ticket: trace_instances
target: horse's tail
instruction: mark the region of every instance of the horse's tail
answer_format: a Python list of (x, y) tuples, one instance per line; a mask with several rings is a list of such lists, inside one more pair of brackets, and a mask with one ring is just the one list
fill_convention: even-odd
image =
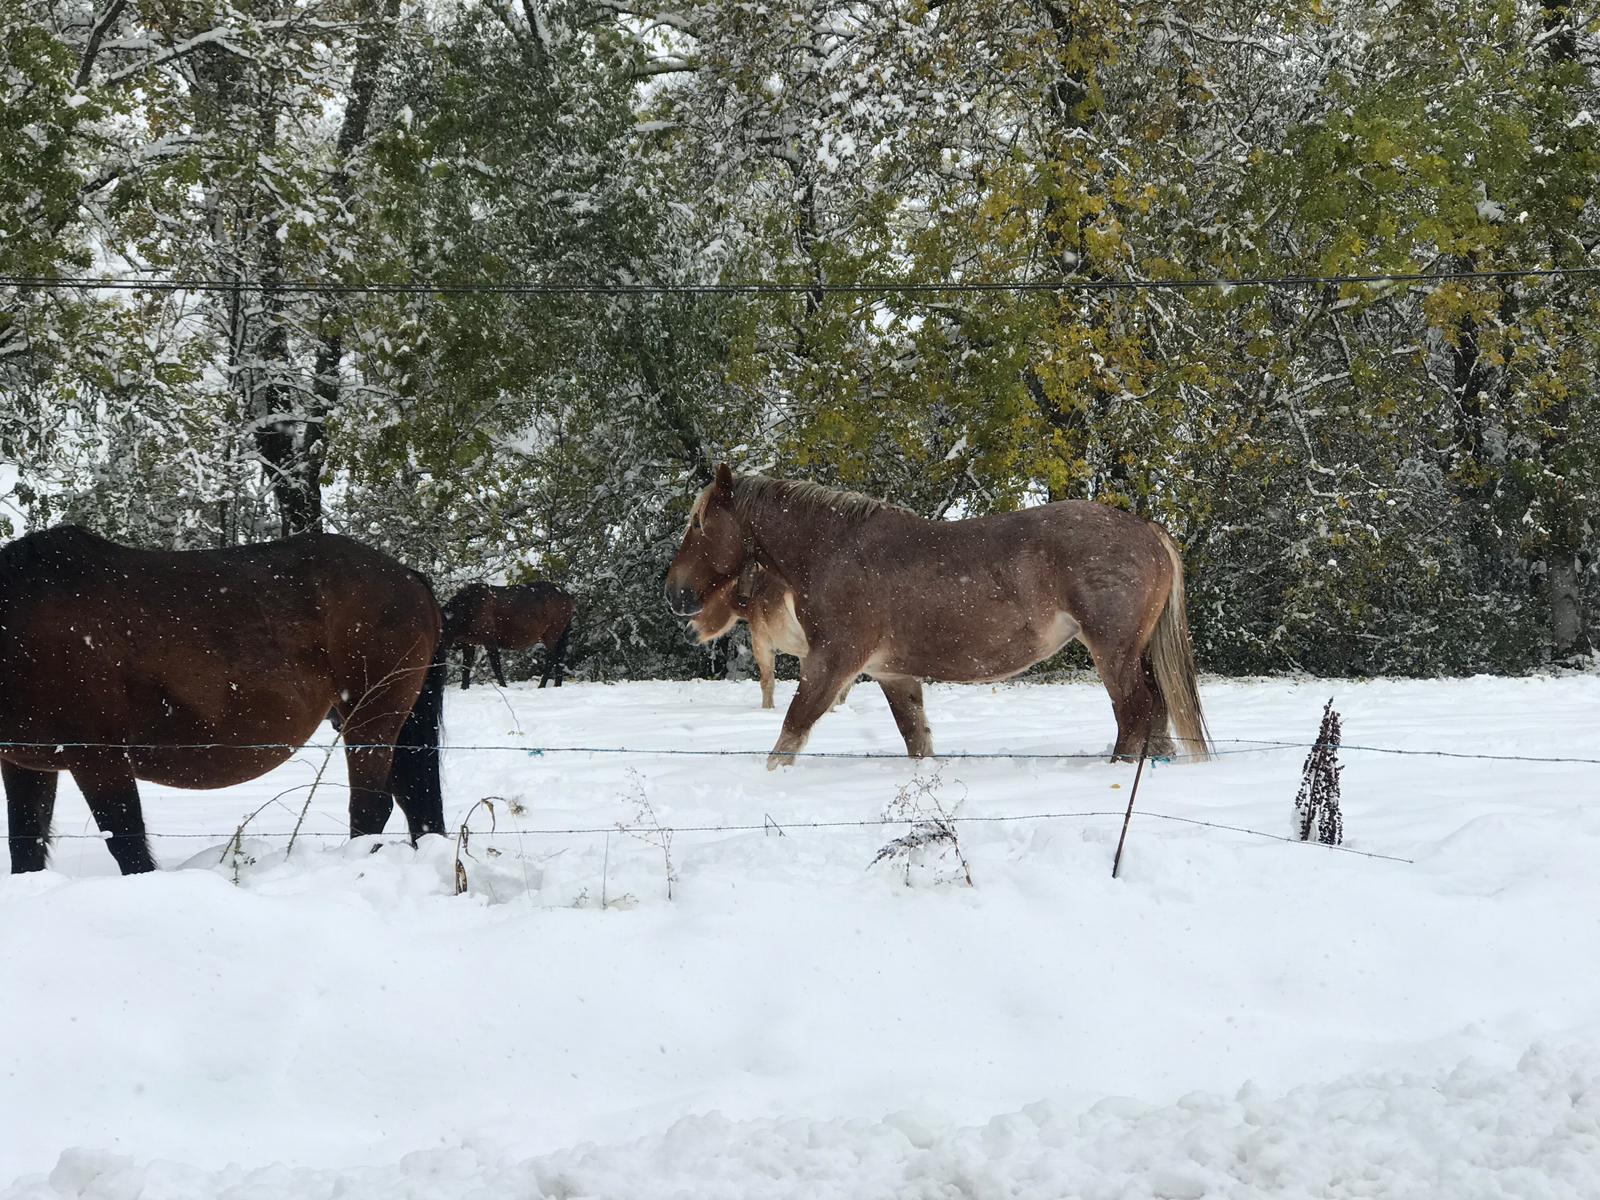
[(391, 777), (391, 787), (415, 834), (444, 832), (440, 755), (443, 703), (447, 680), (447, 656), (450, 643), (441, 636), (425, 675), (423, 687), (397, 738)]
[(570, 614), (554, 646), (548, 652), (546, 665), (538, 687), (543, 688), (554, 673), (556, 680), (556, 686), (560, 688), (563, 676), (562, 669), (574, 621)]
[(1197, 675), (1186, 611), (1183, 567), (1177, 546), (1163, 530), (1155, 529), (1172, 563), (1173, 578), (1166, 604), (1159, 618), (1147, 651), (1157, 687), (1165, 704), (1181, 754), (1197, 760), (1208, 758), (1211, 750), (1209, 735), (1198, 691)]

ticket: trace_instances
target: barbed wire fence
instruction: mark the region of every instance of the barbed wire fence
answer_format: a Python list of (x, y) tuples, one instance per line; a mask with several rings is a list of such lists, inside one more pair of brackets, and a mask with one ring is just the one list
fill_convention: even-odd
[[(517, 837), (571, 837), (622, 834), (695, 834), (880, 829), (905, 822), (884, 816), (858, 819), (779, 820), (766, 813), (761, 821), (691, 822), (634, 827), (626, 823), (519, 826), (514, 831)], [(536, 759), (565, 755), (694, 758), (766, 758), (770, 750), (578, 745), (531, 746), (520, 743), (446, 743), (438, 748), (444, 752), (513, 753)], [(366, 744), (258, 742), (246, 743), (115, 743), (65, 742), (0, 742), (0, 748), (66, 752), (70, 750), (268, 750), (332, 752), (375, 748)], [(1426, 748), (1340, 743), (1340, 751), (1381, 755), (1557, 765), (1600, 765), (1600, 756), (1475, 752)], [(1416, 861), (1400, 855), (1310, 841), (1247, 826), (1174, 813), (1138, 809), (1140, 818), (1234, 833), (1409, 866)], [(1085, 808), (990, 814), (953, 814), (944, 819), (955, 825), (990, 825), (1126, 818), (1123, 809)], [(936, 755), (936, 761), (1088, 762), (1109, 760), (1107, 752), (957, 751)], [(1216, 738), (1208, 758), (1317, 748), (1318, 741), (1262, 738)], [(826, 760), (912, 762), (905, 754), (879, 751), (798, 751), (796, 758)], [(251, 831), (248, 837), (259, 840), (348, 840), (347, 832), (296, 828), (292, 831)], [(148, 832), (152, 839), (222, 841), (239, 837), (240, 829), (225, 831)], [(96, 832), (53, 834), (56, 839), (104, 841), (108, 835)], [(1188, 761), (1208, 756), (1182, 753), (1154, 757), (1153, 763)], [(407, 842), (408, 834), (371, 834), (376, 844)], [(320, 780), (288, 790), (346, 785)]]
[[(393, 749), (390, 743), (190, 742), (104, 742), (46, 741), (0, 741), (0, 749), (65, 750), (71, 749), (136, 750), (274, 750), (311, 751)], [(436, 748), (443, 752), (517, 752), (533, 757), (569, 753), (575, 754), (704, 757), (767, 757), (772, 750), (756, 748), (690, 748), (580, 745), (541, 746), (513, 743), (442, 743)], [(1542, 755), (1455, 751), (1426, 748), (1394, 747), (1338, 742), (1340, 750), (1393, 755), (1479, 760), (1600, 765), (1600, 756)], [(1159, 761), (1190, 761), (1283, 749), (1312, 749), (1322, 742), (1261, 738), (1211, 738), (1212, 746), (1231, 746), (1236, 748), (1153, 756)], [(1075, 761), (1105, 760), (1111, 757), (1106, 751), (1049, 752), (1039, 751), (957, 751), (937, 753), (936, 759)], [(908, 761), (905, 752), (793, 750), (795, 758)]]

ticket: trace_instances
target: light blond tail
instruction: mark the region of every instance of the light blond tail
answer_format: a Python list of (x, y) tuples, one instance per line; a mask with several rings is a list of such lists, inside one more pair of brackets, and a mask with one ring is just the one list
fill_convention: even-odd
[(1177, 546), (1165, 532), (1157, 529), (1173, 565), (1173, 579), (1167, 603), (1158, 621), (1147, 650), (1157, 686), (1165, 703), (1179, 754), (1195, 761), (1207, 759), (1212, 749), (1198, 690), (1196, 669), (1186, 611), (1183, 567)]

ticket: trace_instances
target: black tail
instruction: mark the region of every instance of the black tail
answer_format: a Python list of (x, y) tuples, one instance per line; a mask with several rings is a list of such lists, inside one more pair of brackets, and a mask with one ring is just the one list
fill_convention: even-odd
[(391, 790), (408, 822), (413, 839), (425, 833), (444, 833), (444, 827), (439, 749), (442, 725), (443, 696), (446, 689), (448, 641), (441, 637), (426, 675), (422, 691), (399, 732), (391, 775)]
[(556, 644), (548, 653), (546, 666), (538, 687), (543, 688), (554, 673), (555, 677), (555, 686), (560, 687), (563, 679), (563, 666), (573, 622), (570, 618)]

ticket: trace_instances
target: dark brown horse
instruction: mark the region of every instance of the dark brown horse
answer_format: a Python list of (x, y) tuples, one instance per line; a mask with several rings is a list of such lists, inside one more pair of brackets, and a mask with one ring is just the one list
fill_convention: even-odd
[(540, 581), (529, 584), (506, 586), (493, 586), (481, 583), (470, 584), (455, 595), (444, 607), (444, 637), (447, 644), (461, 644), (463, 663), (462, 688), (468, 688), (477, 645), (485, 646), (496, 679), (502, 688), (507, 686), (500, 655), (500, 649), (528, 649), (542, 643), (546, 649), (546, 664), (539, 685), (542, 689), (554, 674), (556, 687), (562, 684), (565, 657), (575, 605), (573, 596), (551, 583)]
[(123, 873), (153, 870), (136, 780), (186, 788), (217, 788), (251, 780), (285, 761), (310, 737), (331, 706), (343, 719), (350, 789), (350, 835), (380, 833), (397, 801), (414, 836), (443, 830), (438, 744), (445, 669), (440, 645), (441, 613), (427, 580), (385, 555), (345, 537), (310, 533), (278, 542), (211, 551), (165, 552), (127, 548), (70, 525), (23, 537), (0, 549), (0, 766), (7, 796), (12, 871), (36, 871), (45, 866), (59, 771), (71, 772)]
[(795, 615), (809, 645), (797, 691), (767, 765), (789, 765), (844, 683), (865, 672), (880, 683), (911, 756), (931, 755), (932, 744), (923, 706), (921, 680), (992, 681), (1015, 675), (1077, 638), (1087, 647), (1113, 703), (1118, 728), (1114, 757), (1137, 757), (1147, 743), (1153, 755), (1181, 751), (1198, 758), (1208, 750), (1184, 605), (1183, 572), (1177, 548), (1163, 531), (1133, 515), (1096, 503), (1072, 501), (954, 522), (930, 521), (880, 501), (811, 484), (750, 476), (735, 479), (724, 464), (693, 506), (687, 531), (666, 578), (667, 601), (676, 613), (692, 617), (753, 559), (793, 591)]
[[(758, 665), (763, 709), (775, 708), (775, 654), (781, 652), (805, 660), (810, 645), (796, 615), (794, 593), (775, 574), (760, 567), (752, 558), (738, 576), (715, 588), (690, 623), (702, 645), (728, 634), (740, 620), (749, 623), (752, 653)], [(844, 703), (852, 683), (847, 682), (835, 700), (835, 705)]]

